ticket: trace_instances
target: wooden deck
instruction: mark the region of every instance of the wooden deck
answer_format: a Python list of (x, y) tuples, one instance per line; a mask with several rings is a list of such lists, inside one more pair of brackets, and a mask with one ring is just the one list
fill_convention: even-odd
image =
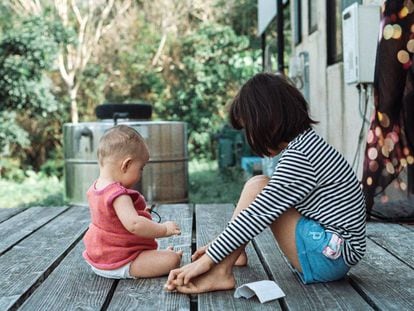
[[(285, 298), (261, 305), (256, 297), (249, 300), (233, 298), (234, 290), (190, 296), (162, 291), (166, 278), (131, 280), (109, 280), (94, 275), (82, 258), (83, 244), (81, 240), (89, 222), (89, 213), (86, 207), (74, 206), (57, 207), (33, 207), (26, 209), (0, 209), (0, 310), (210, 310), (390, 310), (414, 310), (414, 226), (374, 222), (368, 223), (368, 251), (362, 262), (352, 269), (345, 281), (322, 284), (302, 285), (277, 248), (270, 232), (266, 231), (247, 246), (249, 262), (248, 267), (236, 268), (235, 273), (238, 286), (248, 282), (266, 279), (275, 280), (286, 294)], [(191, 251), (197, 246), (205, 245), (222, 230), (232, 214), (232, 204), (197, 205), (178, 204), (161, 206), (157, 209), (163, 218), (176, 220), (182, 227), (182, 236), (159, 240), (162, 247), (172, 244), (176, 247), (184, 250), (183, 263), (189, 263)]]

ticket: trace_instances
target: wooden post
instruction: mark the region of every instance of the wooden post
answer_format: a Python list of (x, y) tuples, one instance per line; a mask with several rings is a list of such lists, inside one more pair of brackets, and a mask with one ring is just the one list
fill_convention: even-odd
[(278, 64), (278, 72), (282, 74), (284, 74), (284, 38), (283, 27), (284, 23), (283, 16), (283, 0), (277, 0), (277, 42)]
[(266, 61), (266, 35), (264, 31), (261, 35), (261, 40), (262, 58), (262, 71), (265, 71)]

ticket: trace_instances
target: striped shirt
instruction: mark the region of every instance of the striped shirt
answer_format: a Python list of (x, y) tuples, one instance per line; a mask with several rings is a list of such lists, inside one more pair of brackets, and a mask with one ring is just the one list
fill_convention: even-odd
[(335, 233), (344, 239), (343, 255), (345, 263), (349, 266), (355, 265), (365, 253), (366, 245), (365, 201), (359, 181), (348, 163), (341, 154), (323, 140), (311, 127), (291, 141), (282, 153), (277, 166), (268, 184), (250, 205), (249, 207), (242, 211), (210, 245), (207, 250), (207, 255), (216, 263), (221, 261), (232, 252), (252, 239), (277, 219), (284, 211), (293, 206), (300, 214), (321, 224), (327, 232)]

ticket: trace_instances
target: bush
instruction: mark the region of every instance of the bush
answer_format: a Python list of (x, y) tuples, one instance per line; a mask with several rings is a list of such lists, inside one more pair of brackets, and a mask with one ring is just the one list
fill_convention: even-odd
[(236, 167), (223, 170), (219, 170), (216, 161), (200, 161), (194, 160), (189, 163), (189, 197), (190, 203), (231, 203), (236, 204), (238, 200), (244, 184), (244, 174), (242, 170)]
[(175, 59), (164, 75), (170, 87), (155, 107), (157, 114), (167, 119), (184, 121), (188, 123), (189, 133), (189, 151), (191, 157), (200, 158), (214, 159), (215, 141), (214, 136), (226, 120), (227, 115), (226, 106), (236, 93), (241, 85), (255, 73), (260, 72), (259, 51), (252, 51), (249, 47), (249, 41), (247, 37), (237, 36), (230, 27), (215, 24), (201, 26), (198, 31), (187, 36), (174, 49), (179, 58)]
[[(63, 35), (58, 26), (50, 23), (41, 17), (34, 17), (24, 21), (6, 32), (0, 41), (0, 139), (0, 155), (18, 161), (17, 166), (23, 169), (38, 169), (45, 160), (49, 151), (54, 148), (56, 136), (50, 135), (51, 127), (56, 126), (49, 117), (61, 108), (61, 103), (57, 101), (52, 91), (52, 83), (47, 74), (53, 70), (54, 60), (57, 54), (59, 40), (63, 40)], [(7, 168), (4, 164), (0, 168), (0, 177), (8, 177)]]
[(65, 204), (63, 194), (63, 183), (56, 177), (48, 177), (43, 174), (30, 171), (26, 171), (24, 174), (24, 179), (20, 182), (16, 182), (8, 180), (0, 179), (0, 208), (8, 208), (20, 206), (37, 206), (41, 205), (48, 206), (60, 206)]

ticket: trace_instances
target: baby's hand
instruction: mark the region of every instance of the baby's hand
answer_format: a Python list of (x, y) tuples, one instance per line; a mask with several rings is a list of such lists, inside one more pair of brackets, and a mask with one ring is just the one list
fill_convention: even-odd
[(166, 237), (174, 235), (180, 235), (181, 233), (181, 231), (179, 227), (175, 222), (171, 221), (168, 221), (163, 223), (163, 224), (166, 228), (166, 233), (165, 235)]

